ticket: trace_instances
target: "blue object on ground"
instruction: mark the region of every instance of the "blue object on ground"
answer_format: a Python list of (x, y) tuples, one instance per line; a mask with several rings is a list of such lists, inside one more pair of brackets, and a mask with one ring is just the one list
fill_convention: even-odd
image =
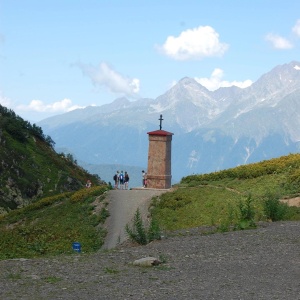
[(72, 246), (74, 251), (78, 252), (79, 254), (81, 251), (81, 244), (78, 242), (73, 242)]

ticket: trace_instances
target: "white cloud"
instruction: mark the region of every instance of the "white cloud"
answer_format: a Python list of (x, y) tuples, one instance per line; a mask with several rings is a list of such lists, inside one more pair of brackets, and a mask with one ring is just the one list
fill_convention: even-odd
[(300, 20), (299, 18), (296, 22), (295, 26), (292, 28), (293, 33), (295, 33), (299, 38), (300, 36)]
[(29, 120), (33, 122), (38, 121), (44, 118), (54, 115), (71, 111), (77, 109), (81, 108), (85, 108), (87, 106), (81, 106), (73, 104), (70, 99), (65, 99), (48, 104), (46, 104), (40, 100), (32, 100), (28, 105), (24, 104), (17, 105), (14, 101), (4, 96), (0, 90), (0, 104), (3, 106), (13, 110), (15, 113), (25, 119)]
[[(279, 35), (271, 33), (270, 33), (266, 35), (265, 39), (270, 42), (275, 49), (290, 49), (294, 47), (293, 43), (289, 40)], [(296, 22), (296, 24), (292, 28), (292, 32), (298, 37), (300, 37), (300, 20), (299, 18)]]
[(208, 26), (199, 26), (198, 28), (190, 29), (182, 32), (178, 37), (170, 36), (166, 39), (165, 43), (159, 48), (164, 54), (176, 60), (180, 60), (201, 59), (205, 57), (222, 56), (228, 48), (228, 45), (219, 41), (219, 35), (212, 27)]
[(43, 101), (39, 100), (32, 100), (29, 105), (20, 105), (16, 107), (17, 110), (22, 111), (26, 111), (45, 112), (54, 113), (67, 112), (79, 108), (84, 108), (77, 105), (72, 105), (72, 101), (69, 99), (63, 99), (62, 101), (58, 101), (50, 104), (45, 104)]
[(289, 49), (293, 48), (293, 44), (288, 40), (285, 38), (275, 34), (274, 34), (271, 33), (266, 35), (266, 40), (270, 42), (271, 42), (272, 46), (276, 49)]
[(233, 81), (231, 82), (222, 80), (224, 73), (222, 69), (216, 68), (212, 73), (210, 78), (196, 78), (194, 79), (209, 90), (213, 91), (216, 90), (221, 87), (225, 87), (236, 86), (241, 88), (245, 88), (250, 86), (253, 82), (250, 80), (246, 80), (241, 82), (237, 81)]
[(107, 88), (111, 92), (117, 94), (122, 94), (131, 97), (136, 97), (140, 89), (140, 83), (139, 79), (135, 78), (129, 78), (122, 75), (111, 68), (108, 64), (104, 63), (100, 63), (98, 67), (95, 67), (91, 65), (82, 64), (82, 63), (75, 64), (82, 70), (83, 74), (90, 78), (95, 86), (103, 86)]

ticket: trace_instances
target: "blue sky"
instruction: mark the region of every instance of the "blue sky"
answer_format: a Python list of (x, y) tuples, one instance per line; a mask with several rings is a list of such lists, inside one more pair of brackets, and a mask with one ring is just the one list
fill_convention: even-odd
[(124, 0), (0, 0), (0, 104), (12, 109), (23, 118), (32, 122), (36, 122), (47, 117), (90, 105), (102, 105), (124, 96), (133, 101), (140, 98), (155, 98), (164, 93), (179, 80), (186, 76), (194, 78), (209, 89), (214, 90), (221, 86), (229, 86), (233, 84), (242, 87), (246, 87), (277, 65), (300, 60), (300, 1), (292, 0), (181, 0), (154, 0), (150, 1)]

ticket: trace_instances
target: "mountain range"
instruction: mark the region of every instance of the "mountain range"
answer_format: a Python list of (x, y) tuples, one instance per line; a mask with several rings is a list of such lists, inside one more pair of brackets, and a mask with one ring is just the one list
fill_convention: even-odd
[[(263, 75), (249, 87), (244, 89), (233, 86), (210, 91), (193, 79), (188, 77), (182, 79), (170, 89), (155, 99), (144, 98), (134, 101), (130, 101), (125, 98), (119, 98), (109, 104), (78, 109), (64, 114), (45, 119), (37, 124), (55, 141), (57, 150), (70, 153), (79, 161), (96, 169), (98, 174), (103, 180), (112, 181), (113, 174), (106, 174), (102, 165), (112, 165), (118, 168), (124, 165), (137, 167), (141, 169), (147, 167), (148, 143), (148, 137), (147, 132), (159, 129), (159, 115), (163, 115), (162, 129), (174, 133), (172, 144), (172, 174), (174, 182), (179, 181), (184, 176), (196, 173), (206, 173), (281, 156), (299, 151), (300, 142), (300, 62), (293, 61), (286, 64), (277, 66), (267, 73)], [(132, 174), (134, 179), (140, 181), (139, 174)]]

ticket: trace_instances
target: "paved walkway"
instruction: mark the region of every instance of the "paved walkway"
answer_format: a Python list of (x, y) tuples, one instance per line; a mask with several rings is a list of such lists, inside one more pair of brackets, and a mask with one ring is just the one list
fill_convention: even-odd
[(127, 235), (125, 229), (126, 224), (130, 224), (138, 208), (139, 209), (144, 221), (146, 221), (149, 215), (148, 209), (151, 201), (152, 197), (159, 195), (167, 191), (167, 190), (144, 189), (140, 189), (128, 190), (113, 190), (109, 191), (106, 199), (109, 203), (108, 208), (110, 215), (107, 219), (105, 223), (105, 227), (108, 231), (105, 242), (102, 249), (111, 249), (122, 243), (127, 240)]

